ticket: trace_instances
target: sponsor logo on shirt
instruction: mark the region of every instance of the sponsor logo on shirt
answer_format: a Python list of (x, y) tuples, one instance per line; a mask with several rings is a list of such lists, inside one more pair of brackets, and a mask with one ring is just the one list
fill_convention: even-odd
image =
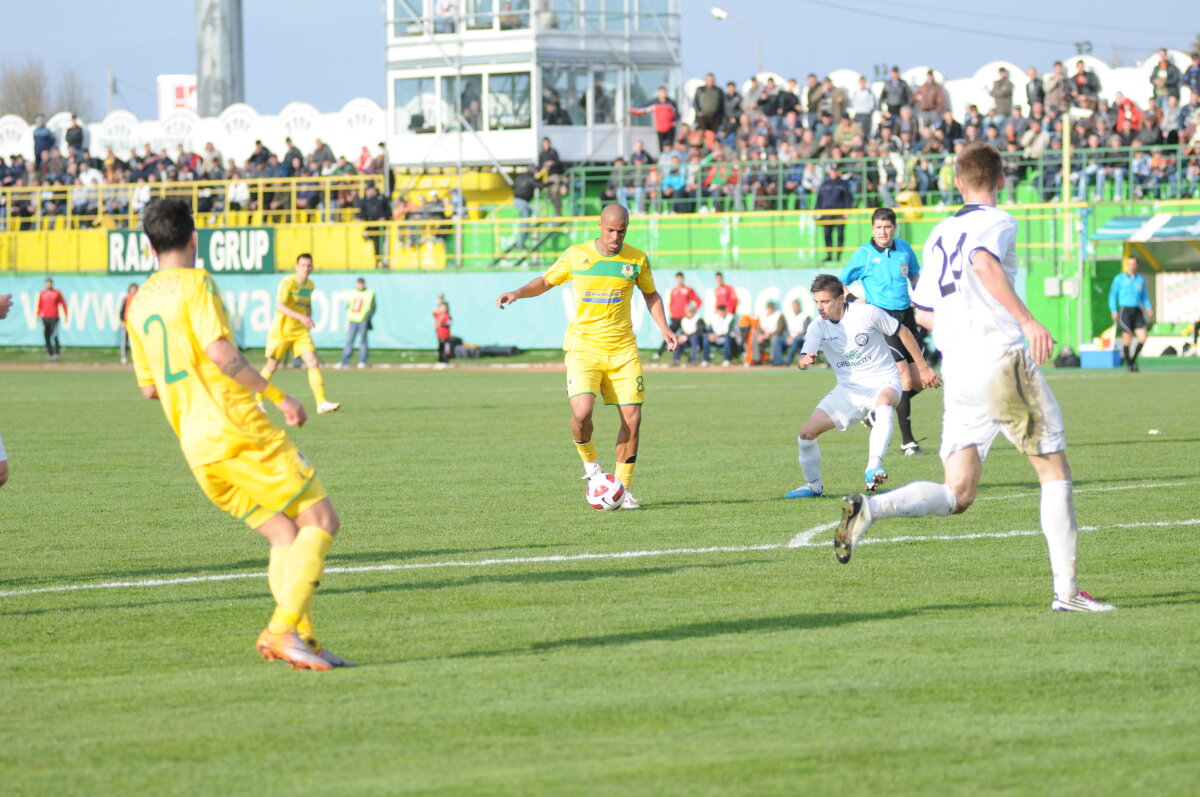
[(858, 333), (855, 337), (855, 343), (859, 346), (865, 346), (869, 339), (869, 335), (866, 333)]
[(609, 304), (620, 303), (622, 299), (620, 290), (587, 289), (583, 293), (581, 300), (584, 303), (588, 303)]

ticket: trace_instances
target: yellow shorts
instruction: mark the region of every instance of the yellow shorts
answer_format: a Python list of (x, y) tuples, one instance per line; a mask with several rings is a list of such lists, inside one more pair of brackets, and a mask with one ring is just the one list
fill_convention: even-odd
[(283, 438), (264, 450), (247, 450), (234, 457), (193, 468), (194, 476), (207, 497), (219, 508), (255, 529), (277, 514), (293, 517), (325, 498), (326, 493), (312, 466), (291, 441)]
[(606, 404), (630, 405), (643, 403), (645, 391), (644, 378), (639, 356), (636, 349), (612, 355), (606, 355), (588, 352), (570, 351), (566, 354), (567, 382), (568, 398), (587, 393), (602, 396)]
[(310, 334), (306, 329), (303, 333), (287, 335), (277, 337), (274, 333), (268, 335), (265, 351), (267, 358), (280, 361), (285, 359), (289, 349), (292, 351), (294, 357), (301, 357), (306, 353), (315, 352), (315, 347)]

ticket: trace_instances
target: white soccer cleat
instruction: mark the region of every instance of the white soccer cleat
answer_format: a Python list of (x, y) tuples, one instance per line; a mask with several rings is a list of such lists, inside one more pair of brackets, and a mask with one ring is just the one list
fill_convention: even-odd
[(843, 500), (843, 517), (837, 528), (834, 541), (835, 553), (839, 562), (844, 564), (849, 562), (854, 548), (866, 533), (872, 522), (867, 496), (861, 493), (847, 496)]
[(1080, 591), (1073, 596), (1063, 599), (1056, 595), (1051, 604), (1052, 611), (1059, 612), (1105, 612), (1116, 611), (1116, 606), (1096, 600), (1086, 592)]
[(364, 362), (360, 361), (355, 368), (360, 369), (365, 369), (368, 365)]
[(317, 414), (326, 414), (335, 412), (340, 409), (341, 404), (335, 402), (325, 401), (318, 404), (317, 409)]
[(589, 480), (595, 477), (603, 476), (604, 472), (603, 469), (598, 461), (584, 463), (584, 474), (581, 478), (585, 480)]
[(620, 508), (623, 510), (631, 510), (640, 509), (640, 503), (627, 488), (626, 490), (624, 500)]
[(339, 361), (332, 366), (336, 370), (341, 370), (345, 368), (345, 364)]

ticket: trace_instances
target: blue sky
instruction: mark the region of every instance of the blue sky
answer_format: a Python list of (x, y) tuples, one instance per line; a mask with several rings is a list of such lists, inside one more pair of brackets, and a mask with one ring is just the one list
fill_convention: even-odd
[[(753, 38), (731, 20), (715, 21), (708, 10), (718, 3), (758, 34), (765, 68), (793, 77), (851, 67), (871, 76), (875, 64), (932, 65), (951, 77), (965, 77), (990, 60), (1005, 59), (1047, 69), (1052, 62), (1075, 53), (1074, 41), (1089, 40), (1097, 57), (1130, 65), (1160, 45), (1188, 49), (1200, 31), (1200, 18), (1193, 0), (1159, 0), (1146, 7), (1123, 0), (1094, 0), (1085, 14), (1065, 4), (1047, 12), (1044, 0), (1008, 0), (1004, 3), (972, 4), (946, 0), (682, 0), (684, 74), (695, 77), (712, 70), (721, 79), (745, 80), (754, 70)], [(95, 94), (94, 111), (103, 115), (105, 69), (111, 67), (118, 77), (117, 107), (128, 107), (143, 118), (155, 115), (155, 75), (195, 72), (194, 3), (190, 0), (128, 0), (105, 6), (79, 0), (59, 0), (53, 3), (5, 3), (4, 26), (9, 32), (0, 61), (40, 54), (52, 75), (66, 65), (79, 71)], [(353, 97), (366, 96), (382, 103), (384, 97), (383, 0), (244, 0), (247, 101), (263, 113), (275, 113), (291, 100), (307, 101), (323, 111), (336, 110)], [(1151, 9), (1129, 19), (1130, 8)]]

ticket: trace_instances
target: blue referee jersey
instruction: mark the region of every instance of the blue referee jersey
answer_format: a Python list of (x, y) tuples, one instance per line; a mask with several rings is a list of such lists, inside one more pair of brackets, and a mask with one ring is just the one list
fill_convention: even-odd
[(861, 279), (866, 301), (871, 304), (886, 310), (905, 310), (911, 306), (909, 290), (911, 279), (919, 274), (920, 266), (915, 252), (907, 242), (895, 237), (890, 246), (882, 249), (872, 240), (857, 249), (839, 277), (845, 286)]
[(1114, 278), (1109, 295), (1109, 308), (1111, 313), (1116, 313), (1120, 307), (1141, 307), (1147, 309), (1152, 309), (1148, 295), (1145, 278), (1139, 274), (1132, 276), (1123, 271)]

